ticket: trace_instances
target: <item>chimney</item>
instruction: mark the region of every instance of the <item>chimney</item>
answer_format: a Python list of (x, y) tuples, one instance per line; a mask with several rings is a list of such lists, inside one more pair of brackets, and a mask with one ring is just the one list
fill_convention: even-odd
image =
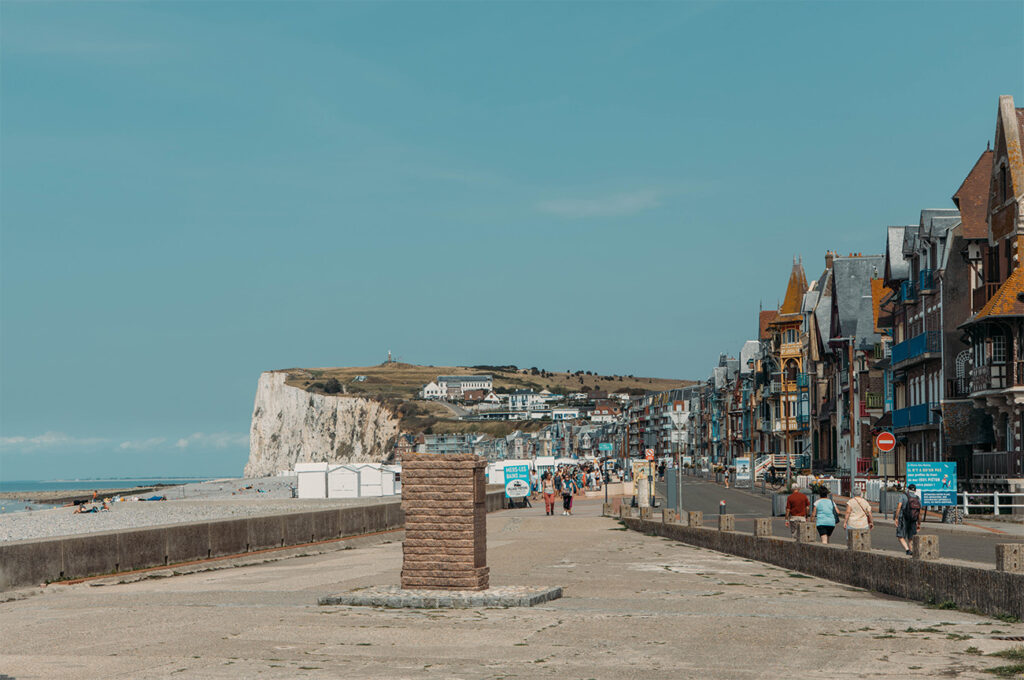
[(828, 250), (825, 255), (825, 263), (826, 269), (831, 269), (833, 264), (834, 255), (834, 251)]

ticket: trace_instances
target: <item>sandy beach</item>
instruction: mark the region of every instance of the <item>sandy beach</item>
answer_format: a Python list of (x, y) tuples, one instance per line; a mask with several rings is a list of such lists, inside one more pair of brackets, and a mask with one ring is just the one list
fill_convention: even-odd
[[(110, 510), (76, 515), (74, 506), (0, 515), (0, 541), (46, 538), (159, 525), (233, 518), (266, 514), (275, 514), (341, 506), (368, 500), (306, 499), (293, 499), (291, 490), (296, 481), (294, 477), (271, 477), (255, 479), (223, 479), (163, 488), (148, 493), (124, 496), (125, 500), (109, 502)], [(166, 501), (129, 500), (136, 498), (148, 498), (155, 495), (164, 496)]]

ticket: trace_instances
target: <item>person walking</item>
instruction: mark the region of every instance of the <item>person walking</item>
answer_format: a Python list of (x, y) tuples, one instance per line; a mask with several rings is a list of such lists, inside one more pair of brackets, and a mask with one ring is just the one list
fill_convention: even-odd
[(552, 516), (554, 511), (555, 497), (555, 486), (550, 472), (546, 471), (543, 476), (541, 482), (541, 489), (544, 500), (546, 513), (547, 516)]
[(792, 488), (792, 493), (787, 497), (786, 508), (786, 525), (790, 528), (792, 536), (795, 540), (798, 534), (798, 528), (801, 523), (806, 522), (810, 507), (810, 502), (807, 496), (800, 491), (798, 485), (794, 484)]
[(894, 520), (897, 532), (897, 537), (907, 555), (912, 555), (911, 547), (913, 539), (919, 531), (921, 523), (926, 516), (926, 512), (922, 507), (916, 492), (916, 484), (909, 484), (897, 507)]
[(570, 472), (563, 480), (561, 492), (562, 493), (563, 507), (563, 516), (569, 516), (573, 515), (571, 511), (572, 507), (573, 496), (576, 491), (576, 484)]
[(851, 498), (847, 503), (844, 519), (844, 529), (848, 531), (853, 530), (869, 530), (874, 528), (872, 513), (870, 504), (863, 497), (861, 489), (853, 489)]
[(812, 514), (821, 542), (827, 544), (835, 528), (838, 521), (838, 509), (830, 495), (830, 490), (826, 487), (820, 487), (818, 492), (819, 498), (814, 504)]

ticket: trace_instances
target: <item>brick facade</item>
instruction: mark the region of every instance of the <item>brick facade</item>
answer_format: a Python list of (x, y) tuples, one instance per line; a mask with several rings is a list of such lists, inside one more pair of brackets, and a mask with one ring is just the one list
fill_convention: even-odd
[(402, 589), (484, 590), (489, 587), (489, 570), (486, 564), (486, 549), (485, 460), (472, 454), (456, 454), (446, 455), (409, 453), (404, 456), (402, 472), (402, 506), (405, 516), (406, 535), (403, 547)]

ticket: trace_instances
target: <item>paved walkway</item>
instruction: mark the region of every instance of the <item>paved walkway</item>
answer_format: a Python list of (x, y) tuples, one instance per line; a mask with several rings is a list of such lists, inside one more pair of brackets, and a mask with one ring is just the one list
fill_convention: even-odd
[[(971, 525), (957, 525), (928, 522), (922, 525), (921, 533), (939, 536), (940, 554), (945, 557), (981, 563), (990, 566), (995, 564), (995, 543), (1024, 542), (1024, 526), (1012, 523), (978, 522), (971, 520)], [(755, 517), (771, 517), (771, 498), (746, 489), (726, 488), (722, 485), (690, 477), (683, 477), (683, 502), (686, 509), (703, 511), (708, 522), (714, 522), (721, 501), (726, 500), (726, 512), (735, 515), (737, 531), (752, 532)], [(891, 516), (887, 519), (875, 513), (875, 529), (872, 533), (872, 545), (876, 549), (904, 552), (895, 534), (895, 525)], [(790, 535), (783, 517), (773, 520), (773, 533), (782, 536)], [(845, 532), (840, 525), (833, 534), (832, 541), (845, 545), (846, 537)], [(656, 487), (660, 502), (664, 502), (664, 482), (657, 482)], [(845, 512), (845, 500), (837, 498), (841, 513)]]
[(401, 544), (383, 543), (267, 564), (116, 585), (50, 586), (43, 594), (0, 605), (0, 671), (16, 678), (449, 678), (743, 678), (985, 678), (983, 670), (1006, 662), (967, 651), (972, 647), (986, 653), (1021, 644), (992, 639), (997, 636), (1024, 636), (1024, 626), (955, 611), (934, 610), (761, 564), (621, 529), (616, 520), (600, 517), (600, 500), (577, 501), (575, 517), (544, 516), (542, 507), (493, 513), (488, 517), (490, 578), (493, 585), (563, 585), (565, 598), (531, 609), (418, 611), (316, 606), (317, 597), (349, 588), (398, 582)]

